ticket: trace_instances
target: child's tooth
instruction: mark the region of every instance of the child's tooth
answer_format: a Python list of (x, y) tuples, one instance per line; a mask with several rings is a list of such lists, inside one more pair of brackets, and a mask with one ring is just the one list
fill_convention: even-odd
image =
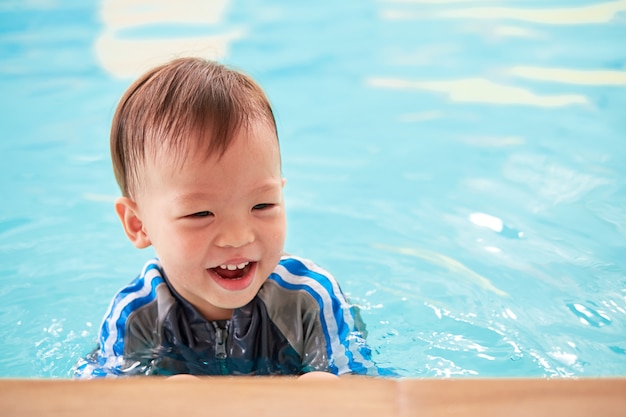
[(224, 264), (219, 266), (219, 268), (224, 269), (230, 270), (232, 271), (238, 269), (243, 269), (250, 263), (248, 262), (244, 262), (242, 263), (237, 265), (229, 264)]

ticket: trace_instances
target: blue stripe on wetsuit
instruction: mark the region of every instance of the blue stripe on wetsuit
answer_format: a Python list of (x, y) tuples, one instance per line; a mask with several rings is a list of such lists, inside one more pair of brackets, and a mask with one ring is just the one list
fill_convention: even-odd
[[(290, 290), (303, 290), (310, 294), (317, 302), (319, 305), (321, 311), (323, 308), (323, 302), (321, 297), (315, 290), (308, 286), (303, 284), (292, 284), (284, 281), (282, 277), (276, 273), (271, 273), (270, 278), (277, 282), (281, 286)], [(326, 348), (328, 359), (333, 357), (330, 338), (325, 319), (322, 314), (321, 316), (320, 314), (322, 327), (326, 344)], [(330, 370), (335, 374), (338, 374), (338, 369), (331, 363), (329, 363)]]
[[(106, 346), (106, 341), (112, 336), (109, 332), (110, 323), (114, 321), (117, 331), (117, 335), (113, 345), (113, 354), (117, 356), (124, 356), (124, 336), (126, 329), (126, 323), (130, 314), (145, 305), (155, 300), (157, 296), (156, 291), (157, 286), (164, 283), (158, 264), (153, 261), (147, 265), (139, 276), (126, 287), (119, 292), (114, 299), (112, 306), (127, 303), (117, 317), (113, 317), (114, 309), (112, 309), (102, 324), (100, 342), (102, 348)], [(150, 285), (150, 290), (146, 295), (139, 297), (135, 297), (146, 285)], [(146, 283), (146, 275), (153, 270), (157, 270), (157, 275), (151, 278), (150, 282)], [(125, 299), (130, 297), (130, 301)]]
[[(333, 284), (326, 275), (311, 270), (299, 260), (292, 258), (282, 259), (280, 263), (291, 274), (297, 276), (305, 276), (314, 280), (320, 284), (328, 293), (330, 297), (333, 316), (335, 320), (338, 331), (338, 336), (341, 343), (344, 347), (350, 370), (359, 373), (366, 373), (366, 367), (362, 364), (355, 361), (353, 354), (349, 347), (348, 335), (354, 330), (352, 325), (348, 323), (344, 320), (343, 309), (340, 300), (345, 298), (339, 289), (339, 295), (334, 292)], [(320, 310), (323, 311), (324, 304), (322, 296), (313, 288), (305, 284), (296, 285), (285, 282), (283, 278), (274, 273), (272, 276), (278, 283), (288, 289), (300, 289), (304, 290), (313, 296), (320, 306)], [(322, 313), (320, 316), (325, 338), (327, 343), (327, 351), (329, 360), (334, 358), (325, 316)], [(331, 360), (330, 366), (333, 373), (338, 373), (338, 369), (333, 365)], [(369, 353), (359, 350), (359, 353), (365, 358), (369, 357)], [(348, 314), (353, 318), (351, 309)]]

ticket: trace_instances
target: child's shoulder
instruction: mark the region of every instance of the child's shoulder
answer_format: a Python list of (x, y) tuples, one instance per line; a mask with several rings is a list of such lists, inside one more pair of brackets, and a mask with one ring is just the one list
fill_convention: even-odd
[(140, 273), (133, 280), (118, 291), (111, 304), (126, 304), (131, 303), (136, 307), (140, 304), (145, 304), (156, 299), (159, 292), (158, 288), (166, 285), (162, 268), (158, 259), (152, 259), (145, 263)]
[(315, 298), (320, 298), (325, 299), (338, 297), (343, 299), (343, 295), (338, 283), (332, 274), (311, 260), (291, 255), (284, 255), (268, 280), (272, 282), (277, 286), (284, 290), (309, 293)]
[(277, 266), (274, 270), (272, 275), (273, 277), (288, 278), (303, 280), (311, 280), (323, 282), (326, 281), (336, 282), (335, 279), (331, 273), (311, 260), (289, 254), (285, 254), (281, 258)]
[[(119, 356), (123, 355), (128, 336), (126, 330), (130, 326), (143, 326), (147, 323), (154, 323), (155, 318), (164, 316), (163, 312), (173, 305), (172, 298), (166, 284), (160, 263), (156, 258), (146, 263), (137, 277), (117, 292), (110, 304), (102, 322), (100, 332), (100, 343), (102, 351), (108, 355)], [(146, 332), (147, 335), (153, 332)]]

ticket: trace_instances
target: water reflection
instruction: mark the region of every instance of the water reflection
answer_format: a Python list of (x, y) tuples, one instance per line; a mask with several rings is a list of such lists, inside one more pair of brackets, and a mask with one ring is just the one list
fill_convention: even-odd
[[(555, 8), (544, 8), (534, 9), (528, 8), (494, 7), (451, 8), (444, 10), (434, 10), (430, 9), (418, 10), (386, 10), (382, 12), (382, 17), (388, 19), (402, 20), (442, 18), (494, 20), (516, 20), (534, 23), (558, 25), (605, 23), (614, 19), (618, 13), (626, 11), (626, 1), (621, 0), (586, 6)], [(425, 4), (456, 3), (460, 2), (441, 2), (417, 0), (413, 1), (388, 1), (388, 3)], [(481, 1), (474, 1), (478, 4), (485, 3)]]
[(469, 78), (439, 81), (424, 81), (388, 78), (370, 78), (365, 82), (370, 86), (375, 87), (395, 89), (432, 91), (446, 94), (452, 102), (462, 102), (485, 103), (507, 105), (517, 104), (544, 107), (560, 107), (572, 105), (589, 104), (588, 98), (579, 94), (562, 94), (558, 95), (538, 94), (521, 87), (497, 83), (486, 78)]
[[(96, 54), (103, 68), (117, 77), (134, 77), (153, 66), (165, 62), (173, 57), (192, 56), (196, 55), (214, 59), (221, 59), (226, 55), (231, 42), (243, 36), (243, 29), (223, 29), (218, 26), (224, 15), (228, 0), (205, 1), (201, 0), (187, 0), (175, 2), (164, 0), (153, 1), (139, 0), (103, 0), (100, 12), (104, 27), (94, 46)], [(217, 25), (218, 33), (210, 33)]]
[(544, 81), (549, 81), (551, 82), (584, 85), (594, 85), (598, 86), (607, 85), (626, 85), (626, 71), (604, 70), (585, 70), (561, 68), (551, 68), (527, 66), (510, 67), (507, 71), (509, 74), (523, 78)]

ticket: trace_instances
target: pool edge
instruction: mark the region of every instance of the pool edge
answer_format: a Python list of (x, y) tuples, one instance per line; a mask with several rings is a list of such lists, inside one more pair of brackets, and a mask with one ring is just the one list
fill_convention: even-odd
[(566, 415), (570, 417), (595, 415), (600, 416), (626, 416), (626, 378), (531, 379), (525, 378), (497, 379), (390, 379), (359, 377), (348, 377), (335, 380), (300, 380), (284, 377), (206, 377), (195, 380), (168, 380), (160, 378), (133, 378), (83, 381), (44, 379), (0, 379), (0, 404), (3, 416), (37, 416), (42, 415), (85, 416), (110, 416), (116, 413), (137, 416), (170, 416), (175, 413), (186, 417), (211, 415), (240, 416), (260, 416), (295, 415), (299, 417), (327, 415), (390, 416), (418, 415), (423, 416), (481, 416), (524, 415), (543, 416)]

